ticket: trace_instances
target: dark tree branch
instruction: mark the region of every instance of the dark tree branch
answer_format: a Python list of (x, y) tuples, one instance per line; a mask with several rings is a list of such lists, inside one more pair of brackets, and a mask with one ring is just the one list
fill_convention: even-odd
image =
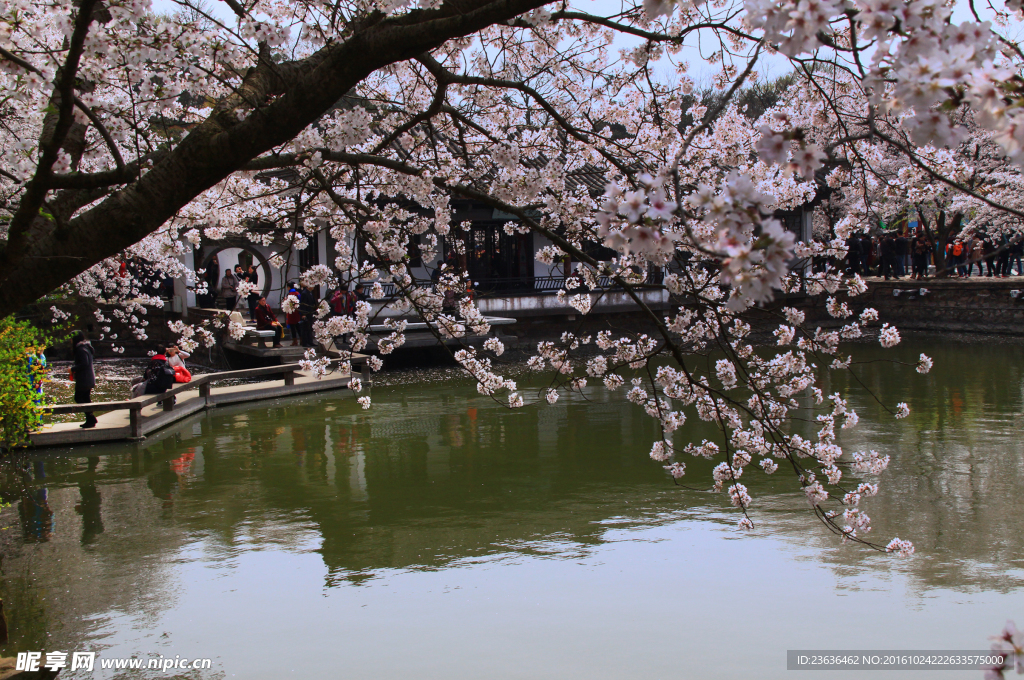
[(114, 159), (118, 171), (123, 173), (126, 165), (109, 132), (96, 114), (76, 96), (74, 100), (75, 105), (86, 115), (93, 124), (107, 145)]
[(48, 191), (53, 168), (64, 140), (73, 123), (74, 89), (78, 68), (84, 49), (85, 39), (92, 21), (93, 10), (99, 0), (81, 0), (68, 47), (68, 53), (64, 65), (58, 74), (52, 99), (57, 99), (57, 119), (51, 128), (44, 124), (39, 146), (39, 162), (34, 176), (28, 183), (17, 210), (13, 214), (9, 228), (7, 242), (0, 252), (0, 265), (10, 266), (13, 257), (19, 257), (26, 246), (29, 230), (34, 222), (47, 219), (39, 214)]
[[(149, 170), (93, 207), (68, 221), (68, 239), (55, 238), (55, 225), (37, 214), (46, 192), (42, 184), (25, 194), (17, 214), (18, 226), (0, 257), (0, 316), (19, 310), (27, 301), (45, 295), (103, 259), (112, 256), (158, 229), (193, 199), (237, 171), (251, 167), (255, 159), (290, 140), (332, 108), (349, 91), (376, 70), (429, 52), (453, 38), (471, 35), (491, 25), (504, 22), (543, 5), (543, 0), (447, 0), (437, 9), (415, 10), (389, 18), (377, 12), (356, 25), (347, 39), (327, 45), (308, 58), (286, 64), (275, 64), (263, 59), (247, 73), (242, 85)], [(73, 40), (68, 66), (76, 68), (81, 39)], [(98, 0), (83, 0), (81, 20)], [(362, 162), (360, 155), (341, 154), (342, 162)], [(46, 266), (30, 264), (34, 258), (46, 258)], [(97, 176), (78, 184), (95, 187)], [(69, 95), (61, 104), (71, 109), (74, 100)], [(388, 168), (386, 160), (372, 157), (372, 162)], [(237, 109), (252, 110), (240, 121)], [(70, 177), (62, 181), (68, 189), (76, 184)], [(66, 68), (62, 76), (65, 80), (74, 68)], [(82, 257), (75, 261), (64, 256)]]

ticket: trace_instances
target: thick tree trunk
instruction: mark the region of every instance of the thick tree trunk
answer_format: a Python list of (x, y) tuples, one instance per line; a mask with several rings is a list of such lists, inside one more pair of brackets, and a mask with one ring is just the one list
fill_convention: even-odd
[[(468, 35), (543, 5), (543, 0), (478, 0), (471, 2), (445, 3), (440, 10), (416, 11), (397, 17), (382, 19), (357, 31), (347, 41), (327, 46), (306, 60), (288, 65), (261, 64), (248, 74), (242, 86), (246, 100), (235, 94), (138, 179), (72, 220), (37, 216), (17, 248), (8, 244), (0, 253), (0, 318), (49, 293), (103, 259), (113, 256), (158, 229), (190, 201), (260, 155), (294, 137), (330, 109), (346, 93), (374, 71), (434, 49), (453, 37)], [(244, 100), (262, 102), (275, 93), (280, 96), (239, 123), (232, 109)]]

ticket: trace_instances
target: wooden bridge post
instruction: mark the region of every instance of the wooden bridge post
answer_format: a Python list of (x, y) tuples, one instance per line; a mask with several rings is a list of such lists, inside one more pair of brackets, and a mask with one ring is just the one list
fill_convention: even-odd
[(138, 439), (142, 438), (141, 413), (141, 408), (132, 408), (129, 413), (130, 423), (130, 436), (133, 438)]
[(293, 386), (295, 383), (296, 374), (293, 370), (288, 372), (284, 373), (284, 382), (285, 386)]

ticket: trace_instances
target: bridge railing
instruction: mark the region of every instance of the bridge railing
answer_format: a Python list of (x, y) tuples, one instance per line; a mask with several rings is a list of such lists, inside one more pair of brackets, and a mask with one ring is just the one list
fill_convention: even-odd
[[(566, 286), (567, 277), (560, 275), (556, 276), (530, 276), (491, 278), (481, 278), (475, 281), (473, 287), (476, 294), (481, 297), (490, 296), (494, 297), (509, 296), (553, 295)], [(381, 283), (385, 300), (393, 299), (399, 294), (394, 282)], [(664, 273), (661, 268), (653, 268), (648, 277), (647, 283), (660, 284), (664, 278)], [(598, 286), (603, 289), (619, 287), (610, 276), (598, 276)], [(582, 284), (568, 289), (568, 293), (584, 289)], [(365, 289), (372, 287), (374, 282), (361, 282)], [(573, 275), (577, 280), (582, 282), (582, 275)], [(436, 284), (431, 284), (432, 288), (436, 290)]]
[[(129, 400), (39, 406), (41, 410), (51, 414), (68, 414), (99, 411), (104, 412), (123, 410), (129, 410), (129, 426), (132, 437), (142, 437), (141, 410), (159, 402), (164, 412), (172, 412), (175, 408), (175, 398), (178, 394), (198, 388), (200, 399), (209, 399), (211, 387), (214, 383), (230, 380), (260, 378), (268, 380), (283, 375), (285, 386), (294, 385), (296, 377), (301, 370), (300, 364), (293, 363), (274, 366), (195, 375), (189, 383), (181, 383), (160, 394), (146, 395)], [(346, 360), (338, 359), (331, 360), (330, 365), (334, 366), (351, 360), (353, 367), (360, 365), (363, 382), (369, 381), (369, 366), (365, 356), (359, 355)]]

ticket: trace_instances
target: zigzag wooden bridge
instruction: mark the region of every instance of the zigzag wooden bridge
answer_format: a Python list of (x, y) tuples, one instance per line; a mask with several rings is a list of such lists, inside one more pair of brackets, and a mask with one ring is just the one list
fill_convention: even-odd
[[(352, 378), (351, 373), (337, 371), (319, 379), (300, 368), (298, 363), (197, 375), (190, 382), (181, 384), (161, 394), (147, 395), (130, 400), (79, 404), (65, 404), (43, 407), (45, 411), (54, 414), (80, 413), (90, 411), (100, 414), (95, 428), (84, 429), (76, 422), (50, 424), (30, 436), (33, 447), (58, 446), (138, 439), (200, 411), (219, 406), (308, 393), (347, 388)], [(262, 383), (214, 387), (218, 381), (263, 378), (267, 382), (282, 380), (284, 384), (270, 385)], [(369, 369), (366, 356), (356, 354), (351, 360), (353, 367), (360, 365), (364, 385), (369, 383)], [(333, 359), (331, 367), (343, 363), (342, 359)]]

